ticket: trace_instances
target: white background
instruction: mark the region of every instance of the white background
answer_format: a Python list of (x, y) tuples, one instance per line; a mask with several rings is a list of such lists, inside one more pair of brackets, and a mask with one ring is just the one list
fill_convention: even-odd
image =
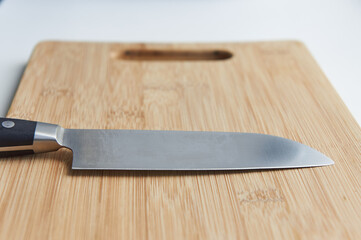
[(213, 42), (283, 40), (293, 39), (303, 41), (308, 47), (358, 122), (361, 121), (361, 0), (302, 0), (298, 1), (282, 0), (140, 0), (64, 0), (60, 1), (22, 0), (5, 0), (0, 3), (0, 116), (5, 116), (25, 66), (33, 48), (37, 42), (44, 40), (60, 40), (138, 42)]

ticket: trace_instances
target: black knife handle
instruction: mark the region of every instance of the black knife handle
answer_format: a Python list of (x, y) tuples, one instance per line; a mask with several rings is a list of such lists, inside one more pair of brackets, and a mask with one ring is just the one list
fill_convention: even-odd
[(17, 155), (32, 154), (34, 153), (33, 148), (34, 138), (37, 122), (25, 120), (16, 119), (8, 118), (0, 118), (0, 156), (4, 157)]

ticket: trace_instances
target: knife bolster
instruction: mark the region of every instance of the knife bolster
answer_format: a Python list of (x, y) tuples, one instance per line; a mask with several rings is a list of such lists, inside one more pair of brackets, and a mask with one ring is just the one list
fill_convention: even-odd
[(61, 127), (57, 125), (39, 122), (37, 122), (37, 125), (35, 131), (34, 138), (33, 149), (35, 153), (48, 152), (55, 151), (62, 147), (63, 137), (64, 133), (64, 129)]

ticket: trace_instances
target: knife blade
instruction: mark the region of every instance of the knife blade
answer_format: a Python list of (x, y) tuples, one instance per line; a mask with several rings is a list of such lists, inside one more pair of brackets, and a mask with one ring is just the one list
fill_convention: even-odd
[(29, 154), (55, 151), (61, 148), (69, 148), (73, 153), (72, 169), (113, 170), (233, 170), (294, 168), (324, 166), (334, 164), (332, 160), (321, 153), (305, 145), (285, 138), (269, 135), (253, 133), (219, 132), (175, 131), (141, 130), (105, 130), (83, 129), (65, 129), (57, 125), (18, 119), (0, 118), (1, 125), (0, 130), (0, 152), (3, 156), (17, 154)]

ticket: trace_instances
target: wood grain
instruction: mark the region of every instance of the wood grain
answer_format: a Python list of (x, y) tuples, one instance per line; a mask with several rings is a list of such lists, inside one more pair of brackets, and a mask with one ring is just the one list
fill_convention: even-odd
[[(72, 152), (66, 150), (33, 156), (0, 159), (0, 239), (295, 239), (359, 239), (361, 235), (361, 163), (360, 154), (361, 132), (359, 126), (303, 44), (291, 41), (287, 42), (236, 43), (228, 44), (138, 44), (42, 42), (36, 46), (7, 116), (60, 124), (68, 128), (189, 130), (226, 131), (265, 133), (289, 138), (313, 147), (333, 159), (336, 165), (326, 167), (268, 171), (176, 172), (124, 171), (71, 171)], [(128, 50), (167, 51), (228, 51), (234, 56), (226, 60), (212, 60), (188, 61), (176, 58), (171, 61), (128, 60), (118, 57)]]

